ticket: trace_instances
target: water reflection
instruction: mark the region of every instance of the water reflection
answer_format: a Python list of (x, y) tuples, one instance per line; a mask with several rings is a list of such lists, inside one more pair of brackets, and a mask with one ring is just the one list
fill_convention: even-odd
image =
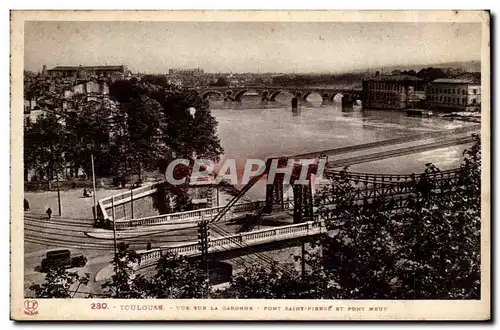
[(295, 108), (292, 108), (292, 114), (294, 117), (299, 116), (303, 113), (302, 112), (301, 105), (297, 105), (299, 106)]

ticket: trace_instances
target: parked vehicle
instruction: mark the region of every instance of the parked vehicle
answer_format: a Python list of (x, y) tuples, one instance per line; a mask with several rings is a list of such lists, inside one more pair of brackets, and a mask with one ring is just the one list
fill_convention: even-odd
[(59, 250), (51, 251), (46, 253), (46, 257), (42, 261), (41, 265), (44, 272), (48, 271), (50, 267), (59, 266), (64, 268), (83, 267), (87, 263), (87, 259), (82, 255), (77, 255), (72, 257), (70, 250), (64, 249)]

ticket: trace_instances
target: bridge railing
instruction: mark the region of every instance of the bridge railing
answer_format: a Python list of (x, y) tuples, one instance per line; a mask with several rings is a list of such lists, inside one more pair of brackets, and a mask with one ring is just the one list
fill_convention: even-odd
[(100, 200), (102, 204), (105, 208), (111, 208), (112, 204), (116, 206), (131, 201), (131, 197), (135, 199), (135, 198), (139, 198), (144, 197), (144, 193), (148, 193), (146, 195), (152, 194), (152, 193), (156, 192), (155, 184), (147, 184), (149, 185), (144, 185), (140, 187), (103, 198)]
[[(127, 220), (115, 220), (114, 225), (116, 230), (128, 229), (133, 227), (153, 225), (164, 224), (186, 224), (191, 222), (195, 223), (204, 217), (216, 216), (224, 207), (223, 205), (218, 207), (214, 207), (173, 213), (154, 216)], [(241, 213), (256, 210), (265, 206), (265, 201), (256, 201), (244, 203), (236, 204), (230, 208), (229, 212), (225, 215), (229, 218), (232, 218), (234, 213)], [(109, 229), (113, 229), (113, 219), (108, 217), (107, 226)]]
[[(371, 174), (367, 173), (345, 172), (333, 170), (326, 170), (327, 174), (332, 177), (339, 177), (344, 176), (348, 179), (352, 181), (367, 182), (383, 182), (390, 183), (395, 182), (410, 181), (421, 176), (421, 174), (403, 174), (399, 175), (389, 174)], [(426, 174), (427, 177), (432, 178), (444, 178), (453, 176), (459, 173), (461, 169), (454, 169), (450, 170), (442, 171), (434, 173)]]
[[(245, 243), (244, 247), (260, 241), (264, 242), (269, 241), (269, 242), (288, 238), (291, 236), (296, 237), (301, 237), (316, 234), (321, 230), (322, 224), (315, 222), (309, 221), (307, 222), (274, 228), (260, 230), (230, 235), (213, 239), (209, 243), (209, 252), (215, 252), (215, 251), (236, 249), (242, 247), (241, 243)], [(138, 253), (141, 258), (141, 263), (159, 259), (162, 255), (167, 253), (184, 256), (190, 256), (200, 254), (200, 246), (198, 242), (193, 242), (176, 246), (172, 246), (155, 249)]]

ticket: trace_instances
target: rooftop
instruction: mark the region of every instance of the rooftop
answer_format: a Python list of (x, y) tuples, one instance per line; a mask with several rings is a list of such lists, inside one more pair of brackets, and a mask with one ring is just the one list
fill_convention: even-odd
[(475, 82), (471, 79), (454, 79), (442, 78), (438, 78), (440, 79), (433, 80), (432, 83), (439, 83), (458, 84), (466, 84), (473, 83)]
[(117, 70), (117, 71), (125, 69), (125, 65), (116, 65), (114, 66), (58, 66), (47, 71), (63, 71), (82, 70)]
[(369, 80), (380, 81), (423, 81), (423, 80), (417, 77), (409, 75), (403, 75), (399, 74), (401, 75), (381, 75), (370, 78)]

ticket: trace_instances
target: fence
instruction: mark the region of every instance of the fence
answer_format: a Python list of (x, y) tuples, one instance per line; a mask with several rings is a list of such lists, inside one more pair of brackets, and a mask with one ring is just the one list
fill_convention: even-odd
[[(225, 206), (221, 206), (219, 207), (207, 208), (161, 215), (149, 217), (127, 220), (115, 220), (114, 225), (116, 230), (121, 230), (141, 226), (165, 224), (175, 225), (176, 224), (182, 224), (195, 223), (204, 217), (216, 216)], [(244, 203), (233, 205), (225, 216), (225, 219), (232, 219), (235, 214), (254, 211), (263, 208), (265, 205), (265, 200), (257, 201)], [(106, 221), (106, 226), (109, 230), (113, 228), (113, 219), (109, 217)], [(290, 203), (285, 203), (285, 209), (288, 209)]]
[[(241, 248), (241, 242), (246, 244), (242, 247), (263, 244), (269, 242), (278, 241), (291, 238), (296, 238), (315, 235), (319, 234), (324, 231), (324, 224), (317, 222), (309, 221), (307, 222), (274, 228), (242, 233), (216, 238), (209, 242), (209, 253), (224, 251)], [(156, 261), (164, 254), (172, 254), (186, 257), (201, 254), (199, 242), (193, 242), (177, 246), (165, 247), (137, 253), (141, 256), (141, 264), (144, 262)]]

